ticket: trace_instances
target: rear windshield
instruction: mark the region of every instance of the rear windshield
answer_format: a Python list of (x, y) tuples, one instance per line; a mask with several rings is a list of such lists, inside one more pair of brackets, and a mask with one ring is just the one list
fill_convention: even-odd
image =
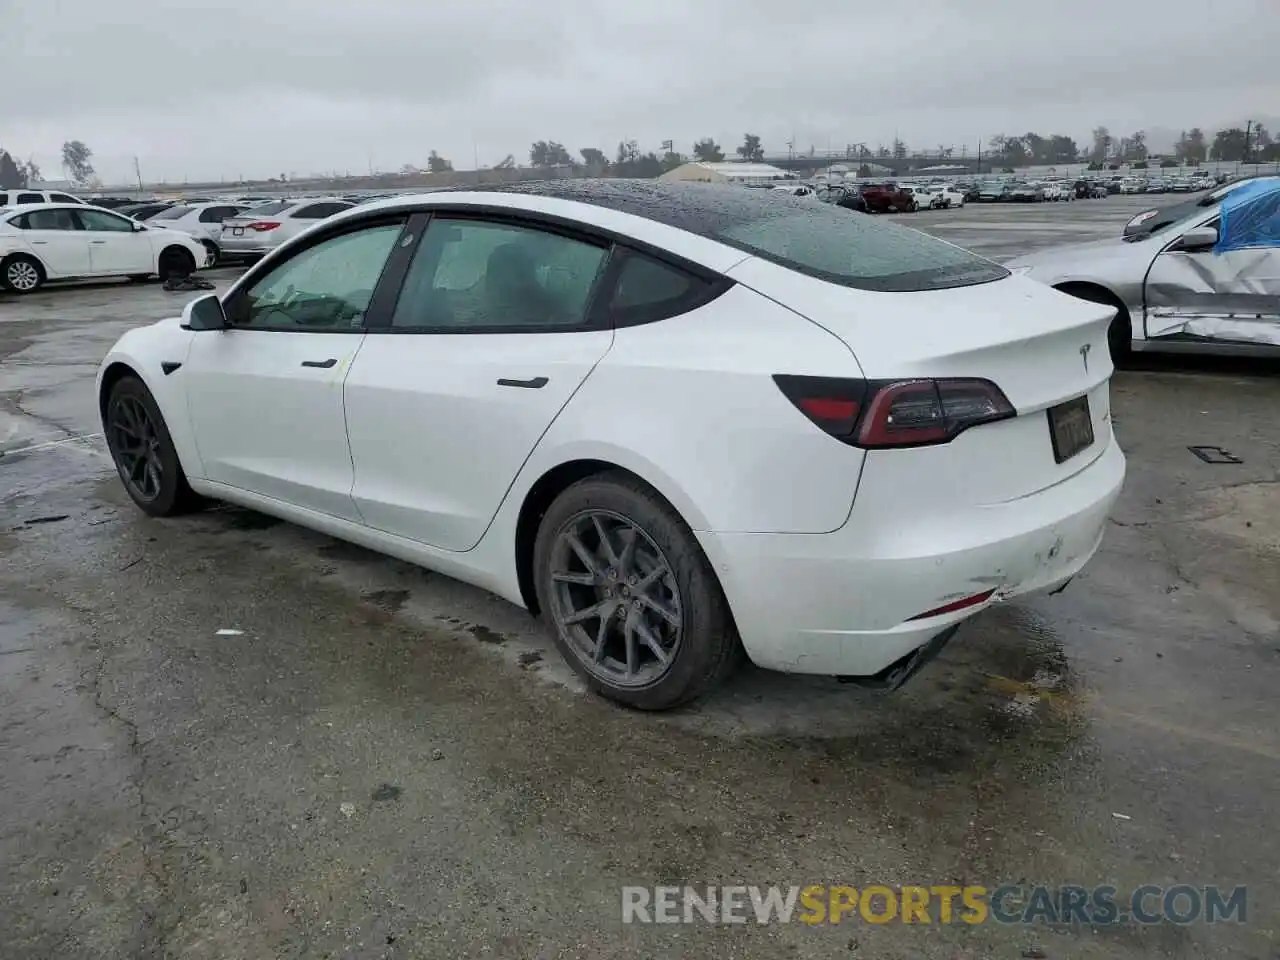
[(190, 212), (192, 208), (182, 205), (177, 205), (168, 208), (150, 218), (155, 221), (172, 220), (180, 219)]
[(721, 242), (802, 273), (847, 287), (886, 292), (909, 292), (971, 285), (994, 281), (1010, 275), (1001, 265), (911, 229), (836, 207), (800, 208), (780, 204), (776, 213), (760, 211), (758, 216), (721, 227), (710, 234)]
[(296, 205), (295, 201), (276, 201), (252, 207), (250, 211), (254, 216), (267, 215), (273, 215), (281, 213)]

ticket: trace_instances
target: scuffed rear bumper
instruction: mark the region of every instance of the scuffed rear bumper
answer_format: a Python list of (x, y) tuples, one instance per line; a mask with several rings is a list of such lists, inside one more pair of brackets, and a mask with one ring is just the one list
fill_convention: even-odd
[[(1057, 589), (1077, 574), (1099, 548), (1109, 514), (1122, 488), (1126, 458), (1112, 438), (1103, 453), (1090, 465), (1064, 481), (1030, 496), (993, 506), (962, 508), (943, 526), (928, 530), (910, 529), (909, 517), (898, 534), (891, 523), (868, 527), (852, 523), (833, 533), (820, 535), (699, 533), (701, 542), (719, 576), (747, 652), (756, 665), (780, 671), (841, 676), (877, 675), (952, 627), (993, 603), (1030, 593)], [(992, 598), (980, 604), (926, 619), (911, 619), (919, 614), (992, 589)], [(854, 513), (866, 507), (888, 511), (889, 505), (855, 504)]]

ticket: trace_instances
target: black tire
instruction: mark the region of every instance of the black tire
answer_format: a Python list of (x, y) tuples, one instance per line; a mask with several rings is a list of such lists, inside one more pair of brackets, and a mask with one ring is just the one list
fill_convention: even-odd
[(194, 256), (186, 249), (179, 247), (169, 247), (162, 252), (159, 261), (159, 276), (162, 281), (167, 280), (173, 277), (189, 276), (195, 273), (197, 267)]
[[(688, 525), (664, 499), (640, 480), (622, 472), (607, 472), (573, 484), (556, 498), (541, 520), (534, 546), (533, 571), (539, 606), (563, 657), (594, 691), (611, 700), (641, 710), (666, 710), (695, 700), (720, 685), (742, 659), (742, 649), (728, 603), (710, 565)], [(555, 613), (557, 601), (552, 580), (553, 551), (562, 533), (585, 514), (603, 511), (637, 528), (664, 556), (679, 592), (680, 642), (664, 672), (645, 685), (619, 685), (593, 671), (586, 658), (557, 622)]]
[(1094, 287), (1073, 287), (1069, 285), (1059, 289), (1064, 292), (1083, 300), (1116, 308), (1117, 313), (1108, 330), (1108, 343), (1114, 366), (1121, 367), (1131, 359), (1132, 351), (1131, 341), (1132, 331), (1130, 315), (1125, 305), (1109, 292)]
[(39, 290), (46, 282), (47, 276), (41, 264), (33, 257), (23, 254), (15, 254), (5, 259), (0, 266), (0, 285), (6, 290), (21, 295), (33, 293)]
[[(109, 450), (127, 493), (144, 512), (153, 517), (174, 516), (197, 508), (201, 501), (188, 484), (165, 421), (152, 395), (143, 382), (135, 376), (125, 376), (113, 385), (104, 409), (103, 424)], [(154, 431), (155, 459), (158, 464), (159, 481), (154, 495), (148, 495), (131, 475), (122, 448), (127, 439), (116, 424), (120, 408), (127, 404), (140, 405), (150, 419)]]

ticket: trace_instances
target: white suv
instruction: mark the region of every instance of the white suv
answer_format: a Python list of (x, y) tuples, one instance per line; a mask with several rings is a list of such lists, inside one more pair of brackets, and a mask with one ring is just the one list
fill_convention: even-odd
[(52, 203), (67, 203), (86, 204), (83, 200), (66, 193), (12, 188), (0, 191), (0, 207), (14, 207), (22, 205)]

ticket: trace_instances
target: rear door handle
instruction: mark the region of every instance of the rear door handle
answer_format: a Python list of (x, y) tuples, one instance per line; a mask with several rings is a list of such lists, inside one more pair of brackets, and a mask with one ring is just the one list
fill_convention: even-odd
[(504, 386), (533, 389), (538, 389), (544, 386), (550, 381), (546, 376), (541, 376), (525, 380), (501, 378), (497, 380), (497, 385)]
[(337, 362), (337, 358), (330, 358), (322, 361), (307, 360), (301, 361), (301, 366), (307, 367), (327, 369), (335, 366)]
[(107, 242), (104, 240), (93, 240), (92, 239), (91, 244), (99, 245), (104, 244)]

